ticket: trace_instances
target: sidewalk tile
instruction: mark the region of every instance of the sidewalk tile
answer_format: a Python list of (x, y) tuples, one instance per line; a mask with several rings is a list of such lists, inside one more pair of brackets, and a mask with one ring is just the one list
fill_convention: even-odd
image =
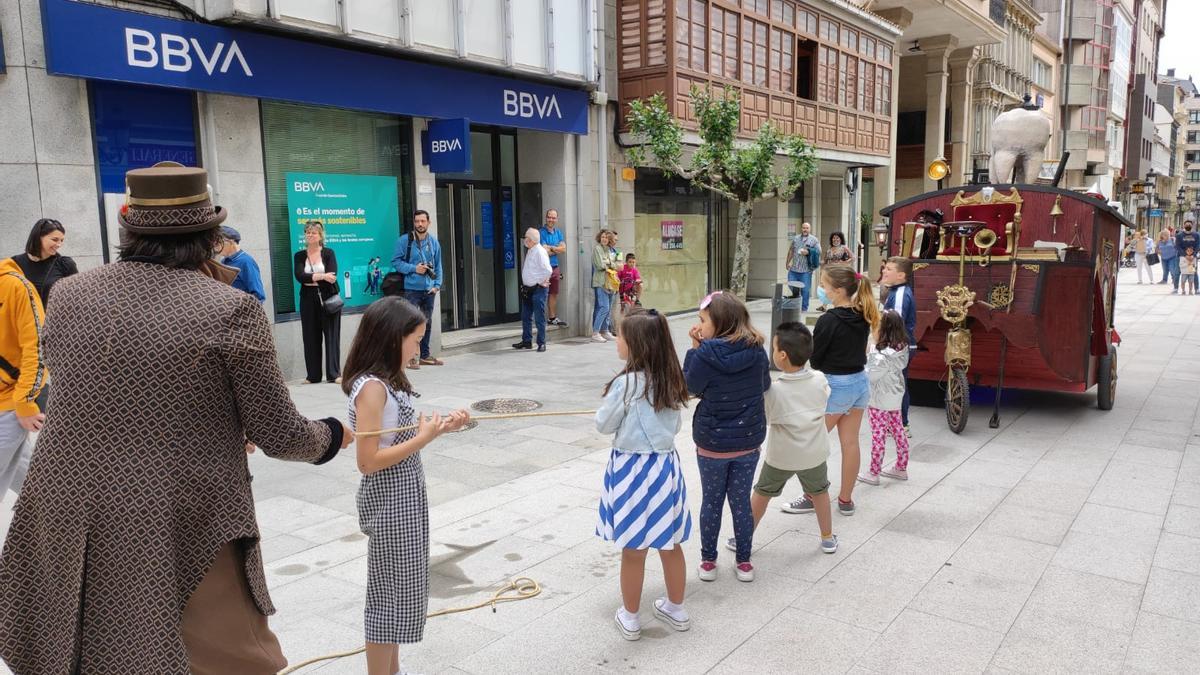
[(1182, 675), (1194, 673), (1200, 660), (1200, 642), (1197, 638), (1197, 624), (1142, 611), (1139, 615), (1137, 625), (1131, 638), (1125, 661), (1126, 672)]
[(1175, 571), (1192, 573), (1194, 574), (1200, 572), (1200, 538), (1178, 535), (1168, 532), (1162, 532), (1153, 563), (1154, 566)]
[(1137, 584), (1144, 584), (1149, 574), (1158, 541), (1157, 531), (1146, 531), (1138, 535), (1094, 534), (1071, 530), (1066, 536), (1053, 560), (1053, 564), (1065, 568), (1113, 578)]
[(954, 673), (983, 672), (1003, 638), (1003, 634), (909, 609), (904, 611), (897, 620), (865, 652), (858, 664), (873, 670), (891, 673), (919, 673), (944, 672)]
[(1173, 533), (1200, 538), (1200, 508), (1189, 507), (1178, 504), (1172, 504), (1167, 513), (1164, 529)]
[(789, 608), (774, 617), (710, 671), (714, 675), (741, 675), (745, 673), (786, 673), (807, 670), (826, 672), (845, 672), (853, 665), (858, 655), (878, 638), (879, 634), (821, 616)]
[(1149, 612), (1195, 623), (1200, 623), (1200, 576), (1193, 574), (1156, 567), (1151, 570), (1142, 605), (1143, 611)]
[(967, 569), (1016, 582), (1033, 582), (1040, 578), (1056, 551), (1056, 547), (1032, 541), (984, 532), (976, 532), (954, 553), (949, 562), (955, 568)]
[(1048, 567), (1026, 604), (1026, 611), (1046, 614), (1119, 632), (1127, 635), (1132, 631), (1142, 599), (1143, 586), (1115, 579), (1058, 567), (1052, 564)]
[(1002, 636), (1014, 622), (1034, 588), (1033, 581), (1021, 582), (1000, 578), (958, 567), (948, 566), (942, 568), (915, 598), (908, 608), (994, 632)]
[(1018, 618), (995, 653), (992, 665), (1019, 673), (1064, 673), (1119, 674), (1131, 632), (1100, 627), (1061, 616), (1027, 608)]

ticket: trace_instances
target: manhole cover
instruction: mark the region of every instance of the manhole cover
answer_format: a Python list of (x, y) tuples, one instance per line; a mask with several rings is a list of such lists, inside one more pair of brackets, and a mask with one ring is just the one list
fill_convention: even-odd
[(502, 414), (526, 412), (535, 410), (543, 406), (540, 402), (530, 399), (508, 398), (496, 398), (476, 402), (471, 405), (472, 410), (485, 413)]
[(473, 429), (478, 426), (478, 420), (471, 420), (460, 429), (457, 430), (453, 433), (464, 432)]

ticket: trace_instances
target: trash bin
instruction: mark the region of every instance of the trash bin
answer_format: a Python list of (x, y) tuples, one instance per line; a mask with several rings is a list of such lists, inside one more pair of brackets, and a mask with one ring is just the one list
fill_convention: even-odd
[[(802, 322), (803, 292), (807, 290), (801, 281), (792, 281), (785, 283), (777, 283), (772, 301), (772, 313), (770, 331), (770, 340), (767, 346), (768, 354), (772, 353), (776, 327), (785, 322)], [(792, 298), (790, 292), (793, 287), (801, 289), (802, 295)], [(772, 370), (778, 370), (771, 358), (770, 366)]]

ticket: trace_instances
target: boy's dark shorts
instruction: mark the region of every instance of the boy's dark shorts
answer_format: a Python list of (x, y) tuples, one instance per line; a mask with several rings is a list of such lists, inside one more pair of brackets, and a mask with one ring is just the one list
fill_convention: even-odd
[(755, 493), (765, 497), (772, 498), (780, 496), (787, 482), (794, 476), (798, 478), (801, 484), (804, 494), (809, 496), (822, 494), (827, 492), (830, 485), (828, 478), (827, 463), (823, 462), (818, 466), (803, 470), (786, 470), (778, 469), (764, 462), (759, 474), (758, 480), (754, 488)]

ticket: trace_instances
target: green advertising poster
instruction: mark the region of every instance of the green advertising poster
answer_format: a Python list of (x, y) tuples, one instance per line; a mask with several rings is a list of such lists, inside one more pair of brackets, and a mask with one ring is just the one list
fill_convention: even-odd
[[(397, 177), (381, 176), (288, 172), (286, 176), (290, 234), (297, 251), (304, 248), (304, 225), (311, 220), (321, 221), (325, 230), (325, 246), (333, 250), (337, 258), (339, 287), (347, 307), (366, 306), (381, 296), (380, 283), (391, 265), (391, 256), (400, 230), (398, 204)], [(295, 306), (299, 308), (299, 284), (294, 289)]]

